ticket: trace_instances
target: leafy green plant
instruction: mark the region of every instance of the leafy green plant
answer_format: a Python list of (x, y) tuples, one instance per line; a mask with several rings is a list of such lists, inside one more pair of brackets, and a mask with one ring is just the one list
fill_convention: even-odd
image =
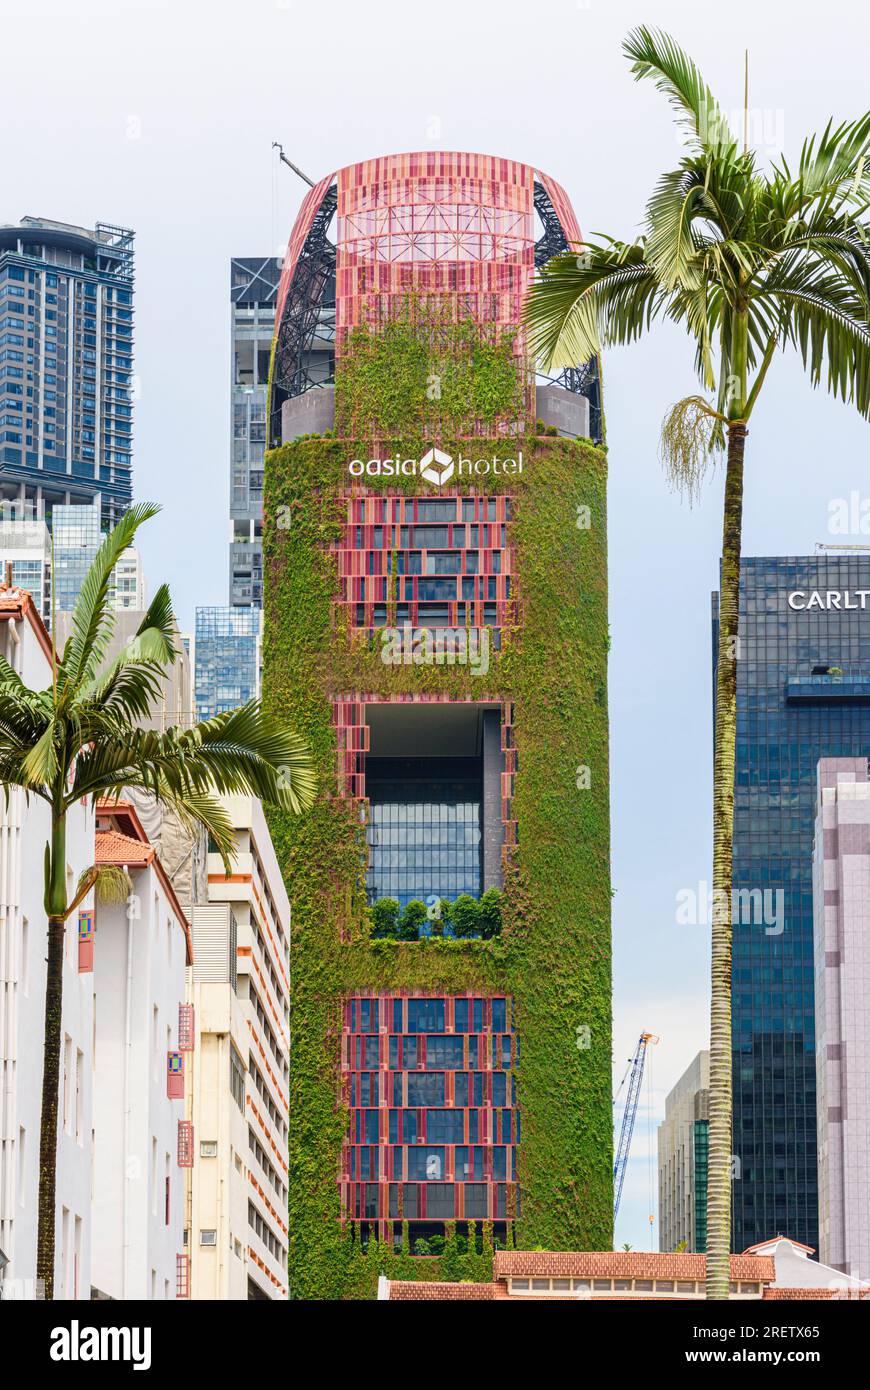
[(466, 938), (475, 936), (480, 933), (480, 905), (477, 899), (467, 894), (462, 894), (454, 902), (452, 908), (452, 917), (454, 934), (459, 938)]
[(485, 940), (493, 939), (501, 934), (503, 913), (503, 893), (495, 888), (490, 888), (483, 893), (479, 902), (479, 920), (481, 937)]
[(414, 941), (418, 939), (421, 927), (427, 919), (427, 912), (426, 905), (420, 900), (412, 899), (405, 907), (401, 916), (399, 934), (401, 939), (405, 941)]
[(481, 325), (470, 317), (455, 319), (451, 296), (409, 294), (386, 323), (361, 323), (349, 336), (336, 378), (336, 414), (338, 434), (392, 438), (414, 434), (452, 434), (465, 421), (476, 421), (493, 428), (523, 420), (526, 409), (523, 387), (525, 376), (524, 359), (516, 353), (516, 330)]
[(372, 936), (377, 937), (396, 937), (399, 929), (400, 905), (395, 898), (385, 897), (375, 901), (370, 910), (372, 926)]

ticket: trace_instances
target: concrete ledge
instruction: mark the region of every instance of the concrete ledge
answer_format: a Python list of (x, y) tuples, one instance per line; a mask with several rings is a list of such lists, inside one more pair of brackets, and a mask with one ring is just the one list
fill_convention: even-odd
[(321, 434), (334, 428), (335, 418), (335, 389), (333, 384), (328, 384), (321, 387), (312, 388), (300, 396), (291, 398), (284, 402), (281, 409), (282, 427), (282, 442), (287, 443), (305, 434)]
[(554, 426), (560, 436), (571, 438), (590, 437), (589, 401), (586, 397), (568, 391), (562, 387), (552, 384), (538, 384), (536, 388), (536, 417), (548, 426)]

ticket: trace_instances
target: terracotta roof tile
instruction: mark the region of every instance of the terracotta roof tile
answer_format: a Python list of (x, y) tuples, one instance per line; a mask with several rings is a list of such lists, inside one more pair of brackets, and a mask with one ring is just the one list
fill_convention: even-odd
[(390, 1301), (430, 1301), (443, 1300), (454, 1301), (483, 1300), (490, 1301), (496, 1298), (495, 1285), (487, 1283), (457, 1283), (426, 1281), (390, 1281)]
[(115, 864), (141, 868), (150, 865), (155, 856), (155, 849), (151, 845), (140, 840), (126, 835), (114, 829), (97, 832), (95, 836), (95, 856), (97, 864)]
[(870, 1300), (870, 1288), (849, 1288), (845, 1287), (829, 1288), (816, 1287), (804, 1288), (788, 1288), (766, 1287), (763, 1294), (764, 1300), (818, 1300), (822, 1299), (863, 1300)]
[(193, 947), (189, 921), (176, 895), (175, 891), (155, 848), (149, 843), (122, 833), (115, 828), (98, 831), (95, 836), (95, 859), (97, 864), (113, 864), (134, 869), (142, 869), (153, 865), (163, 887), (172, 904), (185, 936), (188, 965), (193, 963)]
[(753, 1254), (760, 1250), (781, 1240), (787, 1240), (789, 1244), (805, 1251), (809, 1254), (815, 1254), (815, 1248), (801, 1243), (790, 1238), (778, 1235), (757, 1243), (746, 1248), (742, 1253), (748, 1255)]
[[(566, 1252), (496, 1251), (494, 1258), (494, 1278), (505, 1278), (510, 1276), (679, 1279), (703, 1281), (706, 1277), (706, 1256), (702, 1254), (653, 1252)], [(774, 1259), (770, 1256), (731, 1255), (731, 1278), (737, 1280), (772, 1282), (775, 1277)]]

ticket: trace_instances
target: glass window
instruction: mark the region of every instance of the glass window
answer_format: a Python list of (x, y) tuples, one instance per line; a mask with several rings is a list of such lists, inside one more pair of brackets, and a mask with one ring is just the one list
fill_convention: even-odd
[(428, 1183), (426, 1190), (426, 1212), (428, 1217), (436, 1219), (452, 1218), (455, 1214), (455, 1203), (454, 1184)]
[(427, 1111), (426, 1124), (426, 1133), (429, 1140), (438, 1143), (462, 1143), (464, 1139), (464, 1112), (457, 1110), (445, 1109)]
[(424, 1072), (422, 1073), (409, 1073), (407, 1077), (407, 1104), (414, 1107), (423, 1108), (430, 1105), (443, 1105), (445, 1098), (445, 1076), (443, 1072)]
[(435, 1032), (443, 1032), (445, 1024), (445, 1001), (441, 999), (412, 999), (408, 999), (408, 1029), (410, 1033)]
[(409, 1179), (437, 1181), (442, 1179), (444, 1174), (445, 1152), (444, 1147), (435, 1147), (427, 1145), (412, 1147), (407, 1150), (408, 1158), (408, 1171), (407, 1175)]

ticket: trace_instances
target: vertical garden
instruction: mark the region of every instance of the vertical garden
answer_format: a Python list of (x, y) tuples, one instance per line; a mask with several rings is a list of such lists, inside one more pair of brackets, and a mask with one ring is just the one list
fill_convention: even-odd
[[(266, 701), (306, 737), (316, 759), (321, 790), (314, 811), (299, 820), (272, 815), (272, 832), (291, 902), (290, 1281), (294, 1296), (319, 1299), (373, 1296), (378, 1273), (407, 1278), (489, 1278), (490, 1238), (468, 1252), (450, 1233), (441, 1259), (421, 1259), (372, 1240), (365, 1251), (341, 1218), (338, 1179), (348, 1116), (340, 1083), (341, 1003), (352, 991), (502, 992), (511, 999), (520, 1052), (516, 1075), (522, 1138), (517, 1150), (520, 1199), (511, 1239), (519, 1247), (608, 1249), (612, 1241), (611, 997), (607, 677), (606, 452), (589, 442), (550, 437), (531, 428), (506, 440), (503, 421), (524, 417), (513, 336), (473, 337), (465, 326), (439, 326), (436, 352), (430, 332), (423, 352), (413, 326), (400, 320), (392, 330), (361, 331), (345, 350), (336, 384), (339, 435), (295, 440), (266, 456), (264, 687)], [(510, 707), (517, 756), (511, 808), (517, 841), (506, 857), (501, 932), (490, 939), (373, 939), (364, 886), (365, 838), (359, 803), (341, 794), (332, 697), (357, 693), (370, 702), (435, 692)], [(466, 665), (384, 665), (377, 642), (348, 623), (334, 547), (345, 532), (350, 490), (362, 486), (348, 471), (349, 461), (395, 454), (417, 459), (433, 444), (452, 456), (523, 453), (523, 472), (512, 477), (475, 476), (473, 491), (510, 493), (511, 615), (485, 677), (474, 679)], [(365, 490), (436, 496), (473, 490), (455, 478), (442, 490), (416, 475), (363, 478)], [(473, 415), (478, 433), (472, 441), (456, 427)]]

